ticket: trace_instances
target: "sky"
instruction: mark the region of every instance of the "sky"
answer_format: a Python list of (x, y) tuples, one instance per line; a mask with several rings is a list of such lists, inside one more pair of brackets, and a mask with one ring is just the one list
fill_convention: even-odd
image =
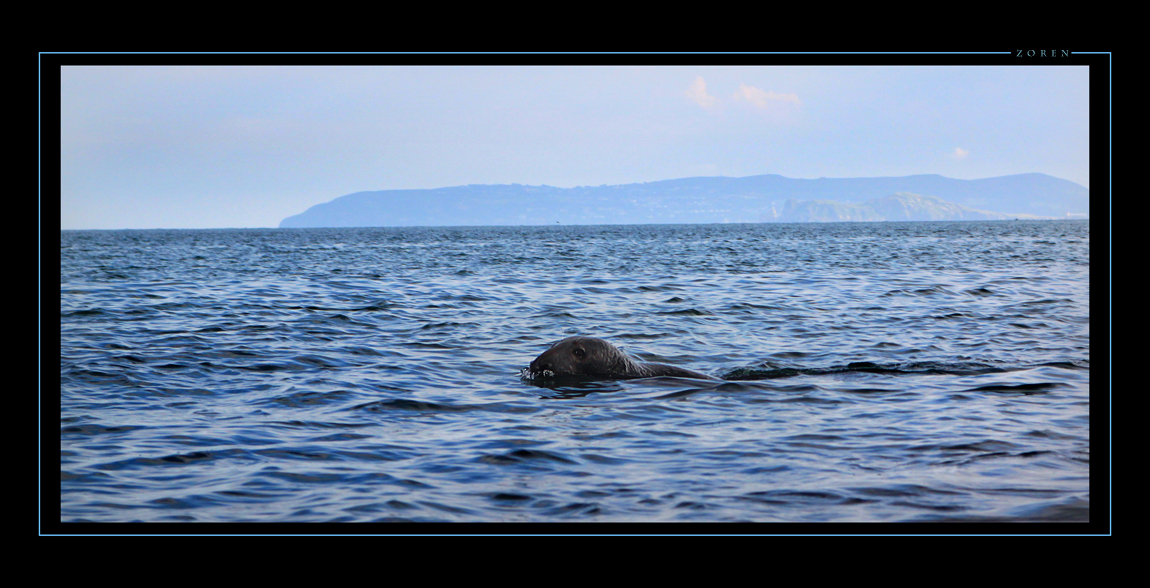
[(777, 174), (793, 178), (899, 176), (930, 173), (966, 180), (1038, 171), (1089, 187), (1089, 69), (1084, 66), (915, 67), (675, 66), (299, 66), (65, 66), (60, 69), (61, 229), (234, 228), (272, 227), (314, 205), (359, 191), (434, 188), (472, 184), (520, 184), (564, 187), (610, 185), (690, 177)]

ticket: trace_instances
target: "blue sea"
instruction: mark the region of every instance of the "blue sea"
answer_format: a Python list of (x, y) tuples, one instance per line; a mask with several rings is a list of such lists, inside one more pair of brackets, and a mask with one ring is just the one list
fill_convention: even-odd
[[(1083, 221), (1040, 221), (125, 231), (60, 232), (60, 522), (397, 522), (396, 528), (419, 533), (420, 523), (506, 523), (512, 532), (536, 532), (535, 523), (776, 523), (1087, 522), (1109, 514), (1091, 512), (1090, 223)], [(723, 380), (668, 378), (552, 382), (521, 377), (521, 370), (554, 342), (577, 333), (605, 338), (641, 360), (679, 365)], [(55, 410), (52, 389), (41, 389), (43, 410)], [(438, 533), (471, 527), (431, 525)], [(1095, 393), (1108, 396), (1105, 377)]]

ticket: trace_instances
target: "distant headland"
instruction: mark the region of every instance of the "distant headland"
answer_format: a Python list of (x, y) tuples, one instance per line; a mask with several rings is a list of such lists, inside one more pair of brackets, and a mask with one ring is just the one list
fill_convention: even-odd
[(342, 196), (282, 220), (280, 228), (398, 226), (564, 225), (789, 222), (1048, 219), (1088, 218), (1090, 190), (1073, 182), (1037, 172), (973, 180), (954, 179), (934, 174), (896, 177), (795, 179), (773, 174), (744, 177), (697, 177), (641, 183), (564, 188), (520, 185), (470, 185), (432, 189), (365, 191)]

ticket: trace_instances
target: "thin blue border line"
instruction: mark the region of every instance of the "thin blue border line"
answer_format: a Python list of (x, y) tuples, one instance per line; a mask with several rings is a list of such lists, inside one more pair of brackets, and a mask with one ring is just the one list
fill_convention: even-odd
[[(42, 513), (43, 481), (43, 450), (42, 443), (43, 439), (42, 382), (42, 330), (43, 326), (42, 295), (42, 248), (43, 244), (42, 231), (42, 126), (43, 117), (42, 112), (43, 103), (42, 92), (42, 63), (38, 63), (38, 197), (37, 201), (38, 221), (38, 244), (37, 253), (38, 263), (37, 267), (38, 277), (38, 344), (37, 362), (38, 366), (38, 392), (37, 396), (38, 408), (38, 469), (38, 513)], [(43, 516), (38, 519), (38, 536), (44, 536), (43, 525)]]
[[(445, 51), (441, 52), (429, 51), (398, 52), (358, 51), (345, 51), (325, 52), (303, 51), (270, 52), (266, 51), (242, 52), (197, 51), (183, 52), (110, 52), (106, 51), (74, 52), (41, 51), (38, 55), (76, 55), (80, 54), (89, 55), (240, 55), (1011, 55), (1013, 51), (953, 52), (870, 52), (848, 51), (816, 52), (726, 51), (707, 52), (689, 51), (640, 51), (636, 52), (582, 51), (561, 52), (557, 51), (534, 52), (530, 51)], [(1096, 54), (1101, 52), (1076, 52), (1082, 54)]]

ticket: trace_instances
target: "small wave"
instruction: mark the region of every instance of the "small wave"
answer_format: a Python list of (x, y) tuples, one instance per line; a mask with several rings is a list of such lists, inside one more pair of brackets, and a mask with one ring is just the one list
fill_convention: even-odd
[(1042, 382), (1038, 383), (1012, 384), (999, 384), (980, 386), (965, 390), (972, 392), (990, 392), (1015, 393), (1027, 395), (1042, 394), (1052, 389), (1064, 386), (1064, 384), (1052, 382)]
[[(725, 373), (721, 377), (726, 380), (747, 381), (784, 378), (808, 375), (823, 375), (849, 373), (868, 373), (898, 375), (947, 375), (966, 376), (1017, 371), (1032, 369), (1037, 366), (999, 366), (978, 362), (911, 362), (882, 364), (871, 362), (852, 362), (845, 365), (822, 367), (802, 367), (777, 365), (770, 361), (759, 365), (734, 369)], [(1054, 367), (1065, 367), (1073, 369), (1083, 369), (1077, 362), (1061, 362), (1054, 364), (1042, 364)]]

